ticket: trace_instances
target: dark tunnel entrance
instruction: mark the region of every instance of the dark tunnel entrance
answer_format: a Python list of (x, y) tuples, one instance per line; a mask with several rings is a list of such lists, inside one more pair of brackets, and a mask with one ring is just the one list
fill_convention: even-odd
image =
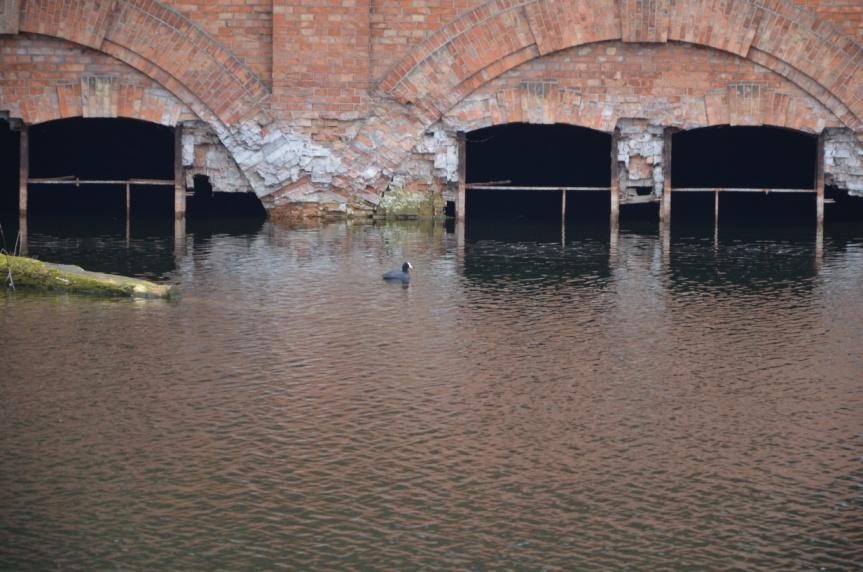
[[(542, 125), (514, 123), (480, 129), (466, 134), (466, 184), (487, 184), (516, 187), (608, 187), (610, 180), (610, 161), (611, 135), (586, 128), (567, 125)], [(466, 209), (468, 218), (474, 220), (494, 220), (531, 221), (561, 219), (562, 203), (560, 191), (532, 190), (471, 189), (466, 192)], [(567, 218), (588, 218), (607, 221), (609, 212), (609, 195), (607, 191), (567, 191)]]
[[(817, 136), (787, 129), (772, 127), (739, 127), (719, 126), (680, 132), (673, 135), (672, 146), (672, 189), (683, 191), (694, 188), (751, 189), (775, 189), (775, 192), (720, 192), (719, 197), (721, 220), (815, 220), (815, 192), (780, 192), (784, 191), (813, 191), (815, 183)], [(673, 192), (673, 209), (675, 220), (700, 220), (714, 216), (715, 196), (713, 192)]]
[[(172, 128), (133, 119), (95, 119), (76, 118), (59, 120), (31, 126), (29, 130), (30, 150), (30, 179), (41, 179), (67, 177), (89, 180), (161, 179), (171, 181), (174, 177), (174, 136)], [(107, 212), (123, 215), (125, 208), (125, 185), (49, 185), (31, 184), (28, 196), (28, 211), (35, 214), (46, 212), (78, 213), (83, 212)], [(173, 210), (173, 187), (148, 187), (132, 188), (132, 204), (135, 212), (159, 213), (167, 217)]]
[[(174, 180), (175, 128), (127, 118), (70, 118), (29, 126), (29, 179), (54, 179), (61, 178), (100, 181), (125, 181), (131, 179), (158, 179), (166, 182), (160, 186), (137, 184), (130, 185), (130, 209), (132, 217), (171, 222), (174, 215)], [(126, 206), (125, 184), (50, 184), (30, 183), (28, 191), (27, 209), (30, 215), (68, 218), (90, 213), (94, 220), (124, 219)], [(219, 217), (241, 217), (264, 218), (265, 212), (260, 201), (253, 193), (215, 192), (206, 176), (195, 176), (193, 185), (187, 189), (187, 213), (192, 216), (198, 213)], [(3, 158), (0, 167), (0, 208), (4, 219), (17, 215), (19, 199), (18, 182), (19, 177), (20, 133), (9, 128), (9, 123), (3, 120), (0, 124), (0, 148)]]
[(0, 215), (5, 219), (17, 216), (18, 208), (19, 155), (19, 149), (20, 133), (12, 128), (8, 121), (0, 119), (0, 156), (2, 160), (0, 164)]

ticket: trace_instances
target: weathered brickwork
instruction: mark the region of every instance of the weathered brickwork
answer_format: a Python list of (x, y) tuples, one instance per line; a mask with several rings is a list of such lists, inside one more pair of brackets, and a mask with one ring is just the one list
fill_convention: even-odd
[(0, 111), (29, 124), (71, 116), (99, 117), (128, 116), (169, 125), (185, 123), (184, 160), (188, 175), (206, 174), (220, 186), (254, 191), (271, 211), (282, 216), (341, 216), (406, 205), (440, 208), (438, 197), (454, 188), (457, 162), (456, 132), (505, 122), (569, 123), (606, 131), (629, 129), (621, 186), (652, 186), (656, 195), (661, 188), (657, 135), (665, 126), (687, 129), (710, 125), (777, 125), (809, 132), (843, 133), (834, 162), (826, 161), (829, 182), (852, 189), (858, 169), (841, 154), (863, 139), (863, 5), (857, 0), (0, 0), (0, 75)]
[(18, 0), (0, 0), (0, 34), (16, 34), (19, 29), (19, 22), (20, 12)]
[(172, 126), (182, 119), (190, 119), (194, 116), (187, 106), (154, 80), (105, 54), (61, 40), (29, 34), (0, 37), (0, 101), (12, 117), (23, 119), (25, 123), (31, 124), (70, 117), (126, 117)]
[(486, 0), (426, 0), (422, 2), (416, 2), (412, 0), (374, 0), (371, 5), (372, 76), (376, 81), (383, 76), (387, 70), (407, 54), (412, 47), (420, 43), (427, 37), (465, 13), (481, 5)]
[(818, 15), (818, 17), (836, 26), (850, 36), (856, 36), (859, 42), (863, 37), (863, 4), (858, 0), (794, 0), (794, 3)]
[(201, 121), (183, 121), (182, 126), (182, 160), (187, 188), (194, 188), (194, 176), (199, 175), (207, 177), (214, 191), (221, 192), (253, 192), (248, 181), (234, 159), (209, 125)]
[(840, 125), (834, 115), (802, 90), (774, 72), (730, 53), (679, 44), (662, 45), (604, 42), (566, 50), (518, 66), (471, 94), (445, 116), (445, 121), (455, 129), (468, 130), (509, 122), (548, 123), (570, 123), (610, 132), (621, 118), (645, 118), (654, 124), (688, 129), (712, 125), (773, 125), (813, 132)]
[(172, 7), (224, 44), (266, 84), (271, 87), (272, 76), (273, 46), (272, 42), (273, 30), (273, 0), (175, 0), (167, 0), (163, 3)]
[(369, 21), (371, 0), (318, 0), (314, 2), (303, 0), (274, 0), (274, 91), (276, 108), (287, 117), (295, 119), (330, 117), (352, 119), (366, 115), (369, 109), (370, 65)]

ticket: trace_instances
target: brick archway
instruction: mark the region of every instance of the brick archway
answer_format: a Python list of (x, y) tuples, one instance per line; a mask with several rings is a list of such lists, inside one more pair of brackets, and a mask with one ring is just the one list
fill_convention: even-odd
[(269, 96), (269, 90), (236, 56), (183, 15), (155, 0), (68, 0), (62, 3), (33, 0), (21, 0), (19, 31), (61, 38), (110, 55), (143, 73), (172, 93), (202, 119), (213, 125), (217, 130), (255, 116), (262, 111)]
[(858, 132), (863, 128), (863, 47), (814, 15), (783, 0), (657, 0), (648, 4), (633, 0), (492, 0), (438, 31), (388, 72), (378, 85), (379, 91), (412, 109), (426, 121), (439, 118), (476, 89), (521, 63), (564, 49), (607, 40), (648, 43), (683, 42), (729, 52), (752, 61), (787, 78), (832, 112), (844, 125)]
[[(111, 57), (141, 73), (163, 90), (181, 102), (182, 106), (210, 126), (251, 188), (260, 198), (279, 189), (291, 175), (291, 170), (280, 169), (280, 162), (299, 137), (275, 122), (269, 110), (271, 93), (267, 86), (229, 49), (181, 13), (157, 0), (20, 0), (15, 31), (21, 34), (55, 38), (86, 47)], [(182, 111), (158, 116), (161, 123), (176, 121)], [(269, 144), (273, 159), (262, 152), (264, 144)], [(151, 113), (136, 111), (134, 117), (155, 115), (155, 108)], [(118, 109), (117, 115), (127, 115)]]

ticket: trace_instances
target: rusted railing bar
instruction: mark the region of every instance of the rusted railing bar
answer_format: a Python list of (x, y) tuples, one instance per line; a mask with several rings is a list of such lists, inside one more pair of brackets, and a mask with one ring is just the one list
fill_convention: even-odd
[(60, 178), (29, 178), (28, 184), (53, 185), (72, 185), (76, 186), (85, 185), (125, 185), (129, 184), (133, 185), (150, 186), (168, 186), (172, 187), (176, 184), (174, 180), (152, 179), (135, 179), (113, 180), (91, 180)]
[(708, 188), (674, 188), (672, 192), (695, 192), (716, 193), (727, 192), (750, 193), (762, 193), (766, 194), (775, 193), (792, 193), (815, 194), (815, 189), (798, 189), (776, 188), (717, 188), (712, 187)]
[(514, 190), (537, 191), (609, 191), (611, 187), (583, 187), (561, 186), (506, 186), (494, 185), (472, 184), (466, 184), (465, 189), (486, 190)]

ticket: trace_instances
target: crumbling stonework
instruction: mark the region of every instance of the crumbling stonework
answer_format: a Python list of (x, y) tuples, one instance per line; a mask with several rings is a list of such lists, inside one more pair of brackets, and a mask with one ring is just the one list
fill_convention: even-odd
[(216, 134), (208, 124), (199, 121), (182, 123), (182, 156), (187, 188), (194, 187), (194, 177), (198, 175), (207, 176), (214, 192), (253, 192), (246, 177), (240, 169), (233, 157), (223, 145)]
[(858, 136), (849, 129), (830, 129), (825, 131), (825, 174), (826, 184), (848, 191), (851, 195), (863, 197), (863, 144)]
[[(409, 155), (395, 171), (387, 192), (383, 196), (384, 200), (391, 189), (399, 189), (421, 193), (431, 193), (431, 201), (452, 201), (458, 180), (458, 154), (457, 131), (439, 122), (427, 130)], [(432, 210), (439, 215), (440, 208)]]
[(339, 167), (339, 159), (334, 156), (332, 150), (313, 142), (309, 136), (297, 132), (281, 121), (246, 121), (228, 129), (220, 135), (220, 139), (228, 147), (259, 197), (279, 191), (288, 182), (293, 182), (307, 176), (314, 184), (325, 185), (330, 184)]
[(375, 216), (390, 218), (414, 218), (442, 216), (443, 204), (442, 196), (439, 190), (430, 187), (426, 184), (412, 181), (405, 188), (392, 183), (383, 195), (375, 210)]
[[(617, 160), (619, 164), (620, 204), (657, 201), (662, 197), (664, 179), (663, 170), (663, 127), (649, 124), (646, 120), (630, 119), (620, 119), (617, 129), (619, 136)], [(649, 194), (639, 194), (637, 189), (649, 189)]]

